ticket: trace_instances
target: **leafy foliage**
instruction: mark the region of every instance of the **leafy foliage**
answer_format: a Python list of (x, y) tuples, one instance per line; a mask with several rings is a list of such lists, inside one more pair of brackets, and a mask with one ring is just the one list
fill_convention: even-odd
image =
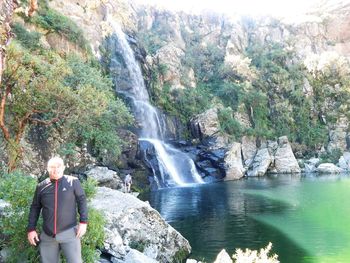
[[(1, 219), (0, 224), (0, 232), (9, 238), (2, 240), (3, 245), (9, 248), (10, 252), (10, 255), (7, 262), (18, 262), (18, 260), (28, 260), (29, 263), (39, 262), (39, 258), (38, 249), (30, 245), (26, 236), (26, 229), (30, 205), (33, 197), (37, 181), (29, 176), (25, 176), (18, 172), (10, 174), (4, 174), (0, 179), (0, 199), (3, 199), (11, 205), (5, 208), (5, 212), (6, 216)], [(41, 227), (41, 221), (37, 226)]]
[(132, 117), (123, 102), (114, 96), (111, 80), (102, 74), (101, 70), (91, 61), (86, 62), (77, 55), (69, 55), (65, 58), (52, 51), (47, 50), (29, 51), (14, 40), (8, 49), (8, 58), (3, 84), (0, 89), (4, 95), (6, 87), (11, 87), (11, 93), (12, 99), (7, 101), (8, 107), (12, 109), (7, 114), (6, 120), (11, 134), (19, 139), (24, 133), (23, 124), (35, 124), (50, 125), (63, 132), (67, 137), (66, 143), (75, 144), (80, 146), (84, 143), (89, 143), (93, 149), (93, 153), (98, 157), (103, 153), (118, 158), (121, 142), (117, 133), (117, 128), (132, 123)]
[(24, 47), (28, 49), (33, 50), (37, 49), (41, 47), (40, 43), (40, 39), (42, 35), (38, 32), (35, 31), (31, 32), (27, 30), (24, 26), (19, 23), (14, 23), (12, 26), (13, 33), (15, 34), (16, 38)]
[(51, 33), (56, 33), (61, 35), (65, 37), (70, 41), (78, 45), (84, 50), (90, 51), (88, 43), (83, 34), (83, 32), (72, 20), (56, 11), (52, 9), (48, 8), (41, 8), (38, 13), (38, 14), (31, 18), (30, 22), (34, 23), (42, 28), (47, 30)]
[(226, 133), (230, 135), (236, 140), (240, 139), (241, 135), (242, 137), (243, 130), (239, 122), (234, 119), (233, 113), (232, 109), (230, 107), (223, 109), (219, 110), (218, 115), (221, 130)]

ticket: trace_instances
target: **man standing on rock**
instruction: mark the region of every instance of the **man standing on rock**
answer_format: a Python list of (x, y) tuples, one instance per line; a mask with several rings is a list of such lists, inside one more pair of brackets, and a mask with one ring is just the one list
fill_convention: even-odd
[(130, 193), (131, 190), (132, 178), (130, 174), (127, 174), (124, 180), (124, 184), (125, 190), (126, 193)]
[[(32, 204), (30, 208), (28, 228), (28, 240), (30, 244), (35, 246), (39, 244), (41, 258), (41, 262), (46, 263), (58, 263), (61, 249), (68, 263), (82, 263), (80, 238), (86, 233), (87, 225), (87, 203), (85, 194), (78, 179), (74, 177), (63, 175), (64, 169), (64, 161), (59, 157), (55, 157), (49, 160), (47, 168), (50, 177), (38, 184), (34, 196)], [(41, 210), (43, 219), (43, 230), (39, 237), (36, 228), (37, 223)], [(80, 216), (80, 222), (77, 226), (77, 208)]]

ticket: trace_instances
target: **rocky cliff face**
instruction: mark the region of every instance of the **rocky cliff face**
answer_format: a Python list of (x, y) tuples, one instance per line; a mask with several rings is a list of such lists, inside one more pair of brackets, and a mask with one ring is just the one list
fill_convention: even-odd
[[(278, 19), (269, 17), (255, 18), (244, 17), (239, 19), (209, 12), (198, 15), (193, 15), (145, 6), (137, 5), (131, 1), (115, 0), (107, 0), (96, 3), (95, 1), (50, 1), (50, 6), (73, 19), (84, 31), (96, 55), (101, 55), (99, 49), (106, 36), (112, 34), (111, 19), (117, 21), (126, 33), (133, 37), (129, 40), (135, 50), (137, 57), (142, 65), (146, 82), (150, 87), (155, 70), (158, 75), (158, 88), (170, 87), (170, 91), (188, 88), (195, 89), (199, 83), (207, 80), (210, 69), (203, 65), (204, 76), (200, 76), (195, 69), (197, 57), (190, 59), (198, 51), (208, 52), (213, 46), (222, 56), (222, 65), (229, 69), (231, 75), (238, 76), (245, 82), (259, 81), (257, 73), (246, 51), (251, 43), (266, 45), (273, 43), (282, 43), (285, 52), (292, 51), (296, 54), (285, 63), (290, 64), (298, 62), (314, 77), (326, 67), (340, 71), (346, 76), (350, 53), (350, 5), (341, 1), (325, 1), (323, 5), (303, 16), (290, 19)], [(317, 109), (313, 104), (310, 111), (327, 126), (329, 140), (324, 146), (330, 152), (335, 149), (347, 150), (349, 138), (349, 119), (343, 115), (335, 116), (333, 123), (327, 123), (324, 118), (324, 114), (338, 107), (334, 101), (327, 100)], [(211, 109), (192, 119), (192, 135), (199, 138), (208, 136), (208, 133), (218, 133), (220, 126), (218, 117), (207, 116)], [(241, 139), (243, 167), (254, 167), (253, 159), (258, 159), (262, 156), (274, 154), (261, 147), (256, 148), (256, 143), (244, 143), (245, 139)], [(289, 87), (273, 87), (275, 94), (269, 95), (269, 106), (284, 108), (288, 111), (293, 110), (286, 102), (289, 95), (284, 93)], [(234, 113), (234, 118), (244, 127), (248, 129), (255, 125), (252, 121), (253, 108), (240, 107)], [(284, 147), (280, 147), (275, 158), (271, 157), (272, 166), (268, 163), (264, 172), (269, 166), (271, 171), (298, 171), (294, 162), (291, 169), (281, 166), (278, 160), (283, 160), (284, 153), (280, 154)], [(317, 92), (308, 78), (302, 79), (303, 93), (298, 95), (313, 99)], [(228, 140), (221, 136), (210, 135), (212, 139), (220, 142), (228, 147)], [(340, 86), (335, 83), (331, 88), (335, 92)], [(255, 169), (250, 168), (246, 172), (256, 174)], [(288, 157), (292, 149), (288, 148)]]

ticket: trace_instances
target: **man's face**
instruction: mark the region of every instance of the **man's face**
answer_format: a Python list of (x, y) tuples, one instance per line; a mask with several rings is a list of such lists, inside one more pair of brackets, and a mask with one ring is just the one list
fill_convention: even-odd
[(55, 162), (50, 162), (48, 165), (48, 170), (50, 179), (52, 179), (57, 180), (63, 176), (64, 169), (64, 165), (62, 163), (53, 161)]

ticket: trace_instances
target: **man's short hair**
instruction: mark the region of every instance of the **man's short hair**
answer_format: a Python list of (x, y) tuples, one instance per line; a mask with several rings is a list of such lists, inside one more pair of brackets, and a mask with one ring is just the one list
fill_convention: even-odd
[(50, 164), (55, 163), (57, 163), (64, 167), (64, 162), (62, 158), (58, 156), (54, 156), (56, 157), (52, 157), (51, 160), (50, 158), (47, 164), (48, 168), (50, 165)]

